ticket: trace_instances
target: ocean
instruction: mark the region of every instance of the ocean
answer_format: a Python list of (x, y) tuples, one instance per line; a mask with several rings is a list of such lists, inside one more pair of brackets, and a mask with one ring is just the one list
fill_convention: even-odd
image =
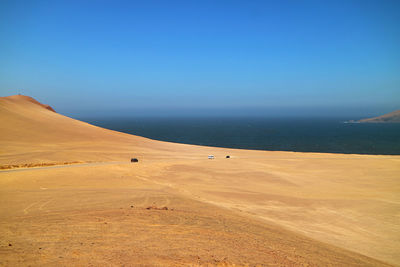
[(362, 123), (344, 123), (346, 119), (340, 118), (217, 118), (146, 118), (80, 118), (79, 119), (95, 125), (114, 130), (158, 140), (190, 144), (231, 148), (283, 151), (310, 152), (321, 152), (355, 154), (373, 154), (400, 155), (400, 123)]

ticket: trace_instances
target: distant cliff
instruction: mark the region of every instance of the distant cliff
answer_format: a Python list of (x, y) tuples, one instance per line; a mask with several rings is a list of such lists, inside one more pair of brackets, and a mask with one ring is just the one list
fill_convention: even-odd
[(393, 112), (385, 114), (381, 116), (370, 118), (362, 119), (357, 122), (364, 123), (400, 123), (400, 110), (398, 110)]

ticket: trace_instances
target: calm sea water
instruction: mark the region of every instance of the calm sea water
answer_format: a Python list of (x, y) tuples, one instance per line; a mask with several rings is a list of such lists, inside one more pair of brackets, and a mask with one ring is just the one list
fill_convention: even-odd
[(268, 118), (80, 118), (85, 121), (106, 128), (159, 140), (191, 144), (232, 148), (310, 152), (352, 153), (363, 154), (400, 154), (400, 124), (366, 124), (344, 123), (345, 119), (300, 119), (278, 118), (274, 119)]

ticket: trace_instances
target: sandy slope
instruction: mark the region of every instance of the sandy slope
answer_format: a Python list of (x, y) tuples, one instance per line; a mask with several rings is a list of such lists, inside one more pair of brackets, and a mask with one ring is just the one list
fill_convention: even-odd
[[(374, 266), (386, 263), (400, 265), (400, 181), (400, 157), (255, 151), (213, 148), (161, 142), (107, 130), (68, 118), (51, 111), (23, 96), (0, 98), (0, 165), (12, 165), (75, 162), (121, 162), (137, 156), (141, 161), (137, 164), (120, 164), (75, 166), (0, 173), (0, 265), (55, 265), (114, 266), (139, 264), (150, 265), (233, 264), (296, 266), (302, 265), (321, 266)], [(169, 210), (145, 209), (150, 206), (161, 207), (167, 206)], [(216, 160), (207, 160), (207, 155), (213, 153)], [(228, 153), (232, 159), (224, 158)]]

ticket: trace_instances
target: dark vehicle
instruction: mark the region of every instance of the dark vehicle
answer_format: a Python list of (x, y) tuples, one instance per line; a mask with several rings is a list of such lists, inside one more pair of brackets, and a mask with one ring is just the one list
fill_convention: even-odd
[(138, 159), (136, 158), (132, 158), (131, 161), (131, 163), (136, 162), (138, 162)]

